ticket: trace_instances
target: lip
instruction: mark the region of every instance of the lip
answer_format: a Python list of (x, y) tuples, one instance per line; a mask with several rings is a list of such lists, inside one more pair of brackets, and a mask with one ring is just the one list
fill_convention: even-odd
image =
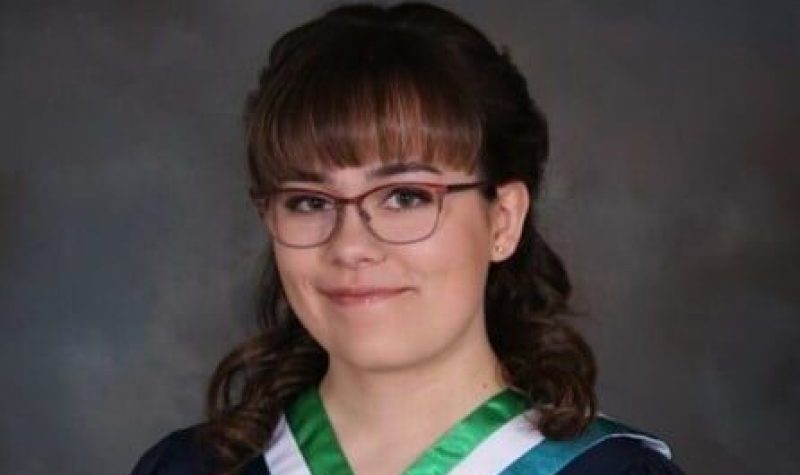
[(409, 287), (341, 287), (337, 288), (331, 288), (321, 289), (321, 293), (334, 303), (341, 306), (356, 306), (372, 304), (386, 300), (399, 295), (409, 290)]

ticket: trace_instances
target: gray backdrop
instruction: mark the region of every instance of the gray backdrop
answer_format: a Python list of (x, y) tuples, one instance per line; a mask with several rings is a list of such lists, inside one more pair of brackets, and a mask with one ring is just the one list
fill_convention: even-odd
[[(252, 327), (255, 280), (264, 239), (247, 201), (239, 119), (242, 102), (273, 40), (285, 30), (320, 13), (332, 3), (321, 1), (17, 1), (0, 5), (0, 138), (3, 152), (0, 173), (0, 378), (3, 382), (0, 428), (0, 474), (125, 474), (143, 450), (168, 431), (200, 420), (204, 384), (218, 359)], [(506, 2), (442, 1), (484, 29), (498, 43), (508, 45), (552, 123), (553, 149), (543, 210), (547, 235), (565, 258), (577, 286), (576, 307), (587, 315), (580, 324), (597, 350), (602, 370), (600, 390), (604, 411), (670, 439), (681, 464), (692, 474), (795, 474), (800, 395), (800, 355), (794, 346), (800, 337), (800, 270), (799, 159), (800, 17), (796, 1), (641, 1), (553, 0)]]

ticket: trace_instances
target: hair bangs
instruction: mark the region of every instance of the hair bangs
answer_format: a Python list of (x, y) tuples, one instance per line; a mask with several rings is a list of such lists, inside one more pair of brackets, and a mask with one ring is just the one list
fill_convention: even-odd
[(304, 171), (323, 171), (329, 168), (358, 166), (373, 162), (415, 161), (441, 164), (455, 169), (473, 171), (477, 166), (483, 142), (481, 115), (473, 97), (454, 76), (455, 66), (444, 51), (431, 51), (429, 43), (423, 45), (412, 36), (399, 31), (388, 34), (376, 30), (348, 36), (327, 44), (316, 50), (313, 58), (297, 60), (299, 64), (282, 64), (282, 70), (277, 71), (273, 87), (267, 87), (259, 98), (249, 125), (250, 165), (258, 182), (255, 186), (266, 192)]

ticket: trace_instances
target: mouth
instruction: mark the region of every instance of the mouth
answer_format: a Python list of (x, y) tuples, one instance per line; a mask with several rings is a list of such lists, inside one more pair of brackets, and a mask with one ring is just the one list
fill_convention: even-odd
[(335, 304), (343, 307), (364, 306), (384, 301), (400, 295), (412, 289), (408, 287), (385, 288), (369, 287), (350, 287), (348, 288), (335, 288), (321, 290), (322, 294)]

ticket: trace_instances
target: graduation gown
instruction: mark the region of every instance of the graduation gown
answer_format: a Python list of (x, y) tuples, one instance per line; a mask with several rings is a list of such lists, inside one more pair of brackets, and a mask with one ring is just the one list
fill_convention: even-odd
[[(533, 414), (524, 397), (507, 388), (489, 399), (453, 426), (418, 458), (402, 475), (682, 475), (680, 469), (670, 461), (671, 451), (663, 441), (603, 416), (598, 417), (581, 436), (567, 441), (551, 441), (532, 428), (528, 420)], [(354, 475), (337, 440), (316, 388), (310, 388), (298, 396), (285, 412), (264, 451), (243, 469), (242, 475)], [(198, 439), (196, 427), (172, 433), (144, 454), (134, 469), (131, 475), (212, 475), (216, 464), (209, 449)]]

